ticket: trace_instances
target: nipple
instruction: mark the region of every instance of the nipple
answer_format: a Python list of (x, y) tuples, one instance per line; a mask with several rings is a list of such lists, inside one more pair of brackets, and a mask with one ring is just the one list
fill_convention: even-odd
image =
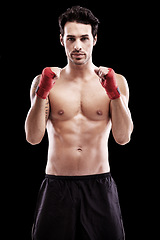
[(64, 113), (64, 111), (63, 110), (59, 110), (58, 113), (59, 115), (63, 115)]
[(103, 112), (101, 110), (97, 110), (97, 114), (99, 115), (103, 115)]

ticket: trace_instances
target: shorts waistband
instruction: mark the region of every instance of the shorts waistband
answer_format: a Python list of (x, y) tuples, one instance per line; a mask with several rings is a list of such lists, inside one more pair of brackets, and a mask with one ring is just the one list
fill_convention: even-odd
[(47, 174), (46, 173), (45, 178), (59, 180), (83, 180), (96, 179), (100, 179), (104, 178), (111, 177), (111, 173), (109, 172), (105, 173), (97, 174), (90, 175), (86, 175), (74, 176), (69, 176), (57, 175), (53, 175)]

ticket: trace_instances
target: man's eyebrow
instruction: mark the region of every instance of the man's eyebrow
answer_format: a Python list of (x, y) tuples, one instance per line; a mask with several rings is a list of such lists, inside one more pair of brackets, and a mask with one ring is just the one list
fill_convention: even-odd
[[(84, 34), (79, 37), (89, 37), (89, 35), (88, 34)], [(68, 38), (71, 37), (75, 38), (77, 36), (73, 35), (67, 35)]]
[(89, 37), (89, 35), (87, 34), (83, 34), (85, 35), (81, 35), (81, 37)]
[(67, 35), (67, 37), (76, 37), (73, 35)]

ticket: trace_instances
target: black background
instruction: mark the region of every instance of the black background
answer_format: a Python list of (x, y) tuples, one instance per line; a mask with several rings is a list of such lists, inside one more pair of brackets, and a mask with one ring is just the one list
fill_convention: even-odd
[(146, 184), (147, 161), (146, 156), (147, 147), (145, 143), (149, 130), (148, 128), (146, 136), (146, 125), (144, 121), (146, 115), (150, 122), (151, 110), (145, 99), (146, 93), (145, 87), (147, 79), (146, 70), (152, 61), (149, 57), (149, 47), (146, 52), (148, 21), (148, 6), (144, 5), (138, 6), (135, 1), (124, 2), (118, 1), (107, 2), (103, 1), (91, 2), (82, 1), (56, 2), (57, 3), (47, 1), (40, 3), (30, 2), (12, 3), (4, 6), (5, 15), (3, 28), (1, 53), (0, 57), (2, 70), (1, 74), (3, 81), (1, 95), (3, 94), (3, 100), (2, 125), (5, 131), (4, 141), (5, 162), (2, 164), (3, 180), (7, 184), (3, 184), (4, 190), (3, 198), (6, 211), (5, 212), (4, 222), (7, 227), (6, 233), (6, 240), (9, 233), (17, 239), (27, 240), (31, 239), (30, 235), (37, 196), (39, 188), (44, 176), (47, 154), (48, 140), (46, 135), (39, 145), (33, 146), (26, 142), (25, 138), (24, 125), (25, 119), (30, 106), (29, 92), (31, 83), (33, 79), (36, 75), (41, 73), (42, 69), (47, 66), (53, 66), (64, 67), (67, 63), (64, 49), (59, 42), (59, 35), (58, 16), (68, 8), (74, 5), (80, 5), (89, 8), (100, 21), (98, 36), (98, 41), (93, 51), (93, 61), (96, 66), (107, 66), (113, 68), (116, 72), (125, 76), (128, 82), (130, 90), (130, 100), (129, 105), (134, 123), (134, 130), (130, 143), (124, 146), (116, 144), (111, 134), (109, 142), (109, 153), (111, 169), (111, 173), (117, 184), (127, 240), (134, 239), (142, 239), (144, 235), (147, 231), (143, 221), (147, 220), (149, 208), (144, 204), (146, 201), (146, 190), (148, 187), (148, 183)]

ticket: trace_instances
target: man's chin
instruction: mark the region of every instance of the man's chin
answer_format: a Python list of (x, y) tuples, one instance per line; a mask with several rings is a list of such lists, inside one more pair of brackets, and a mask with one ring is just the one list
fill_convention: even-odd
[(74, 62), (76, 61), (72, 62), (76, 65), (84, 65), (86, 63), (84, 62), (78, 61)]
[(74, 63), (76, 65), (82, 65), (86, 64), (87, 60), (88, 59), (82, 59), (78, 58), (80, 59), (76, 58), (78, 59), (71, 59), (72, 63)]

